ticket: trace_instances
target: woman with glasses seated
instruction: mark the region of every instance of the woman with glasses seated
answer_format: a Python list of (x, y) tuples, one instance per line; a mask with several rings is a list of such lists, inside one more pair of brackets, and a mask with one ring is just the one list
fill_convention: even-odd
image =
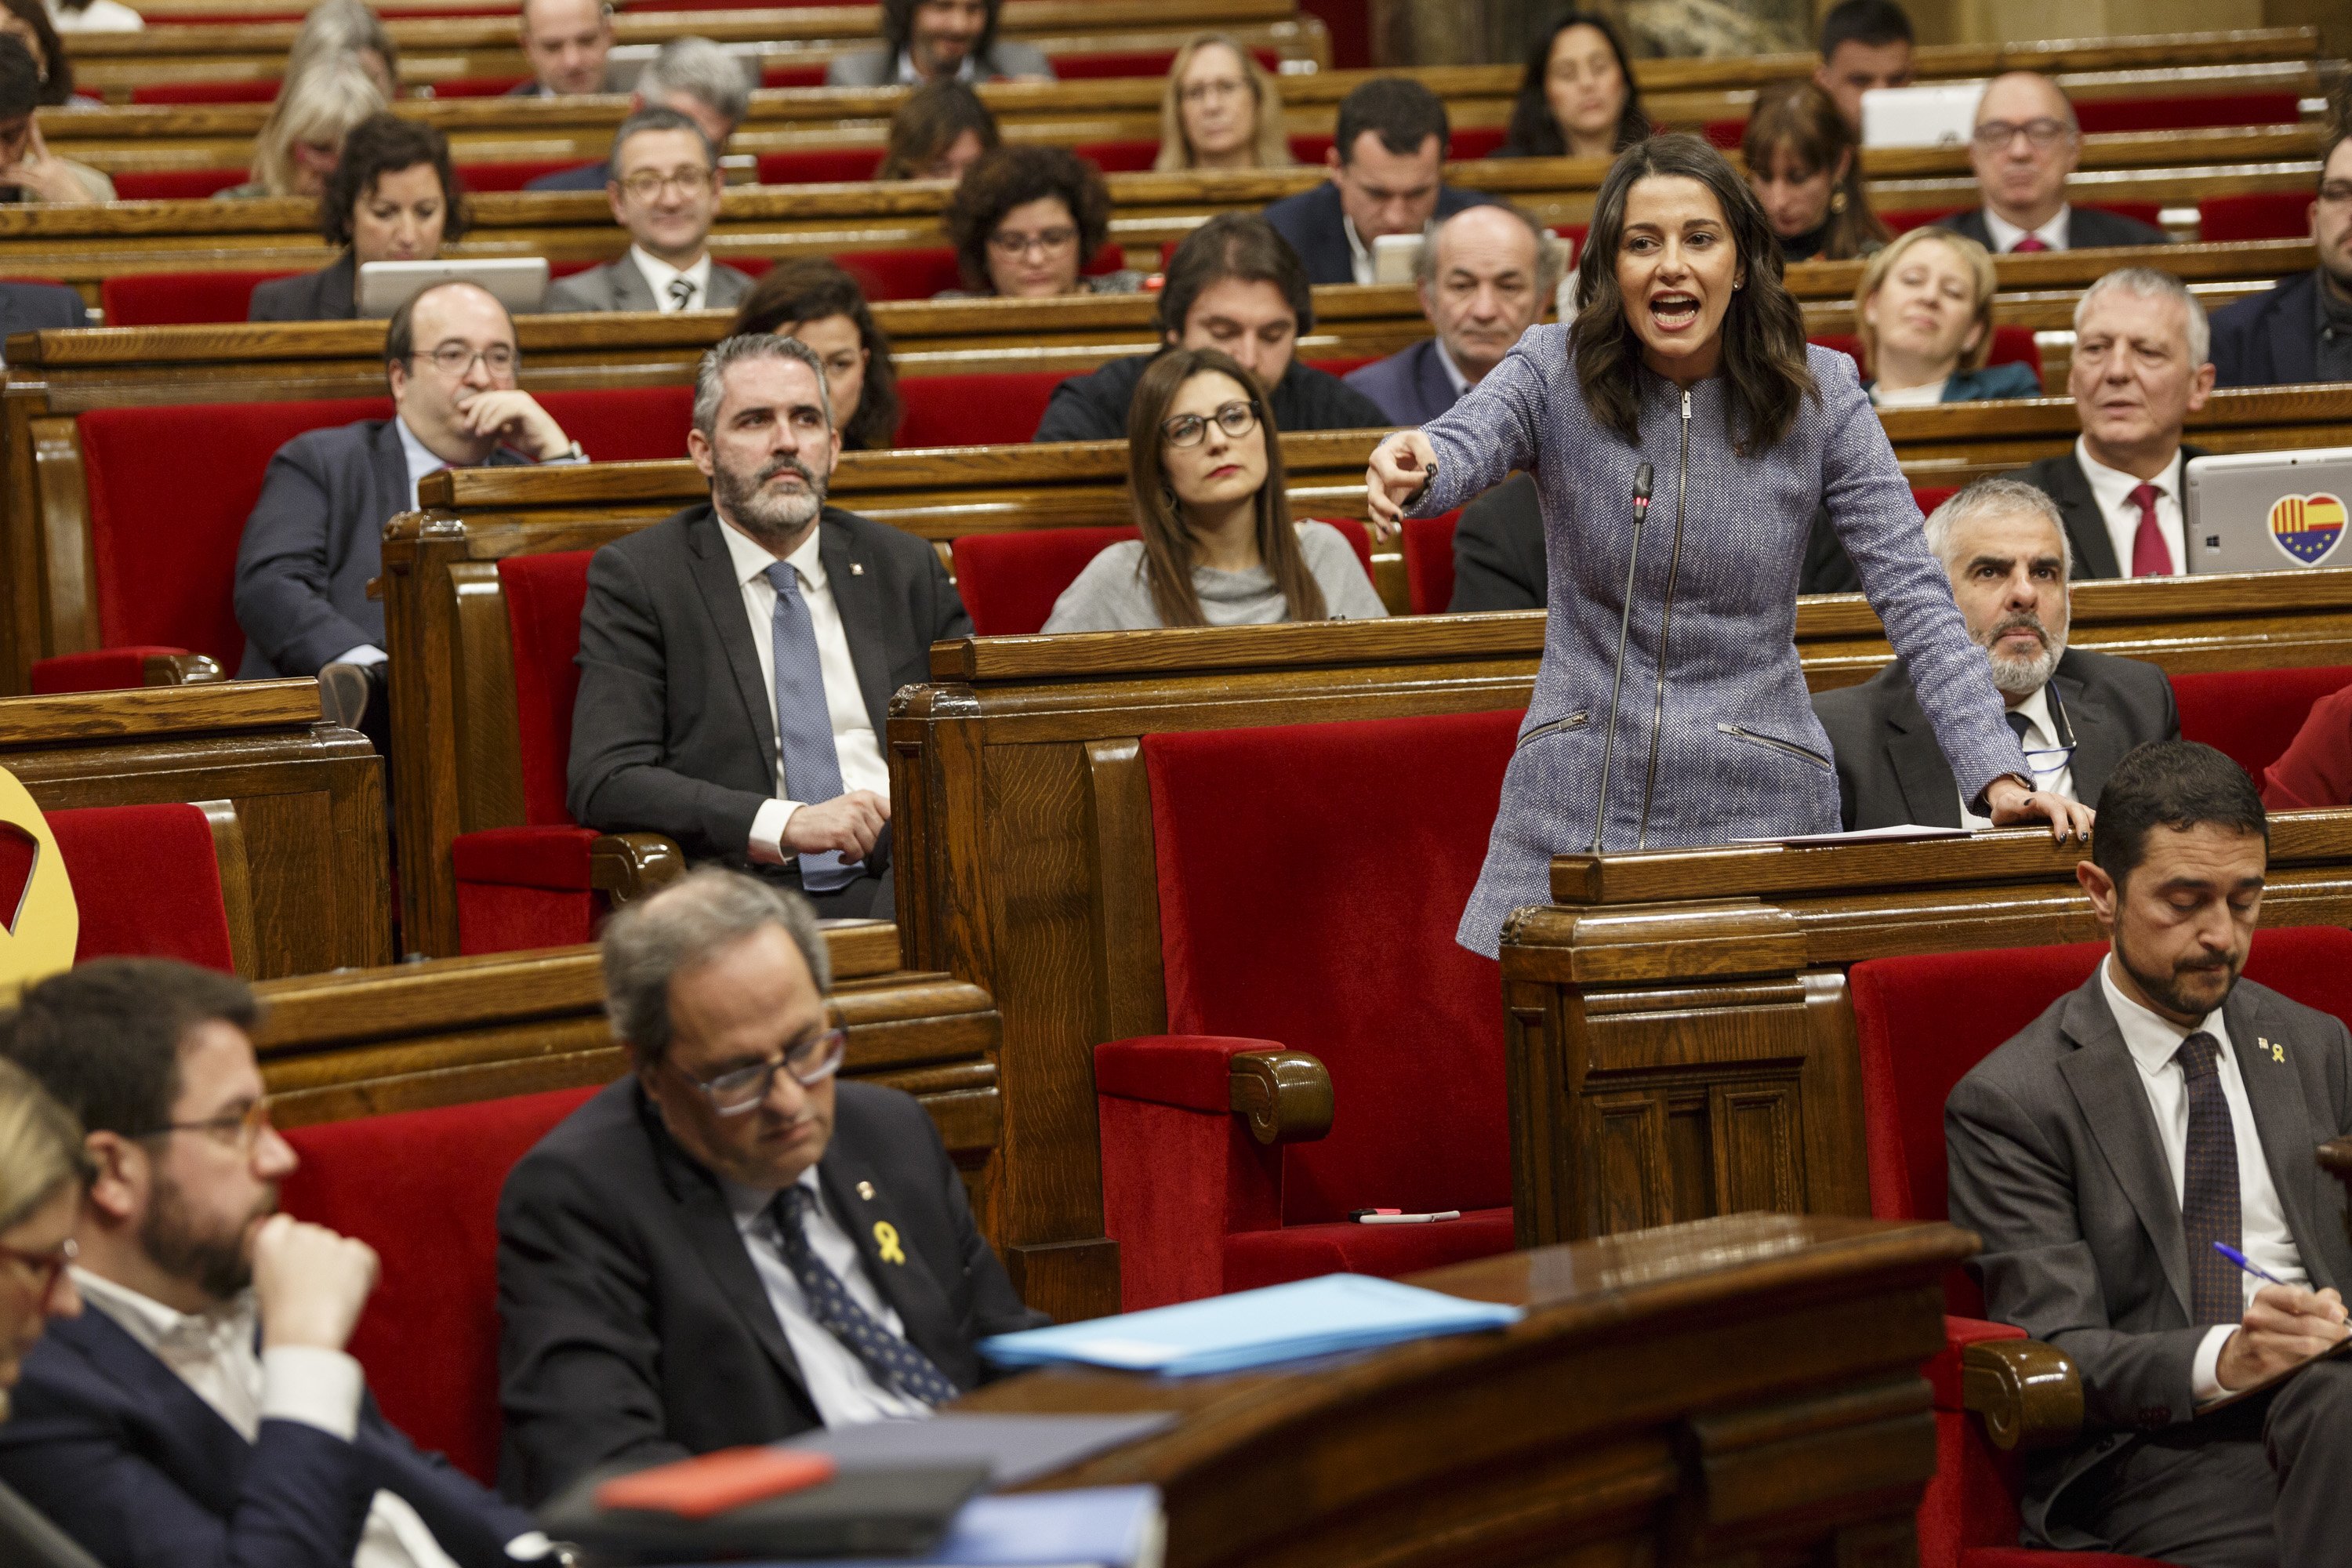
[(437, 128), (382, 112), (354, 127), (320, 198), (320, 230), (329, 244), (344, 247), (338, 260), (320, 271), (261, 283), (252, 292), (247, 319), (257, 322), (355, 319), (358, 267), (373, 261), (434, 260), (445, 244), (461, 237), (467, 219), (462, 191), (453, 172), (446, 141)]
[(1284, 168), (1295, 164), (1286, 139), (1282, 102), (1276, 79), (1248, 49), (1224, 33), (1200, 33), (1178, 51), (1170, 69), (1162, 100), (1160, 138), (1155, 170)]
[(1057, 600), (1043, 629), (1049, 633), (1385, 616), (1387, 612), (1355, 552), (1339, 531), (1321, 521), (1291, 522), (1279, 437), (1253, 377), (1218, 350), (1179, 350), (1159, 355), (1139, 383), (1129, 418), (1129, 479), (1140, 539), (1112, 544), (1095, 557)]
[[(76, 1257), (73, 1234), (80, 1211), (86, 1169), (82, 1131), (72, 1117), (14, 1062), (0, 1058), (0, 1421), (8, 1415), (8, 1394), (20, 1379), (23, 1359), (40, 1337), (49, 1319), (79, 1316), (83, 1307), (68, 1267)], [(97, 1568), (94, 1561), (12, 1489), (0, 1484), (0, 1562), (37, 1568)]]
[(2040, 396), (2042, 389), (2034, 370), (2022, 363), (1986, 363), (1993, 336), (1992, 306), (1997, 285), (1993, 263), (1983, 247), (1952, 231), (1930, 227), (1910, 230), (1868, 259), (1855, 293), (1856, 329), (1864, 351), (1865, 391), (1877, 407), (1901, 407), (1988, 399)]
[(1131, 270), (1084, 275), (1108, 240), (1111, 200), (1099, 170), (1065, 149), (1033, 145), (1003, 146), (985, 155), (965, 174), (944, 215), (965, 287), (943, 291), (937, 298), (1044, 298), (1085, 293), (1134, 293), (1140, 289), (1143, 274)]

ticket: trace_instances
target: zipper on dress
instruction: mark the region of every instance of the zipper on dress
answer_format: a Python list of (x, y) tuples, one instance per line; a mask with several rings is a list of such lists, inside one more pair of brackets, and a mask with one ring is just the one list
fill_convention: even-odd
[(1518, 739), (1515, 745), (1515, 751), (1548, 734), (1582, 727), (1589, 721), (1589, 710), (1580, 710), (1557, 720), (1549, 721), (1531, 730)]
[(1825, 770), (1832, 770), (1833, 764), (1826, 758), (1808, 748), (1785, 740), (1749, 730), (1741, 725), (1727, 722), (1717, 722), (1717, 729), (1723, 734), (1791, 754), (1807, 761)]
[(1662, 612), (1653, 725), (1636, 847), (1645, 847), (1647, 825), (1654, 795), (1662, 728), (1671, 617), (1684, 525), (1692, 405), (1688, 388), (1682, 390), (1680, 448), (1676, 489), (1675, 514), (1669, 566)]

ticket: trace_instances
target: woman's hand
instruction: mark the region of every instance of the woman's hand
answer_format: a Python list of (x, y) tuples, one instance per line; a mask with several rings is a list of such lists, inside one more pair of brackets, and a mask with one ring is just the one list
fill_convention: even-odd
[(2092, 808), (2052, 792), (2032, 790), (2015, 775), (2006, 775), (1995, 781), (1986, 793), (1995, 826), (2009, 826), (2037, 820), (2049, 821), (2054, 843), (2064, 844), (2070, 837), (2081, 843), (2089, 843), (2096, 813)]
[(1391, 435), (1374, 448), (1367, 471), (1368, 501), (1374, 538), (1383, 543), (1399, 536), (1403, 511), (1428, 483), (1438, 467), (1433, 446), (1422, 432), (1413, 428)]

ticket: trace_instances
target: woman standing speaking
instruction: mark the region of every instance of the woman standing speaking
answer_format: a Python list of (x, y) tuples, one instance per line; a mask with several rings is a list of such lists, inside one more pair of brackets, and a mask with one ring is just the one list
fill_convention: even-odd
[(1550, 579), (1547, 645), (1480, 878), (1456, 933), (1464, 944), (1492, 956), (1510, 910), (1547, 901), (1550, 857), (1594, 848), (1667, 847), (1831, 831), (1840, 823), (1836, 779), (1793, 644), (1797, 584), (1813, 514), (1824, 504), (1970, 802), (2000, 825), (2047, 817), (2056, 837), (2087, 838), (2093, 814), (2063, 797), (2037, 792), (1979, 648), (1969, 639), (1942, 569), (1926, 546), (1916, 505), (1847, 355), (1808, 347), (1770, 226), (1754, 196), (1720, 154), (1698, 137), (1671, 134), (1642, 142), (1618, 156), (1598, 195), (1575, 323), (1532, 330), (1497, 368), (1436, 422), (1391, 437), (1373, 452), (1367, 484), (1375, 522), (1447, 510), (1524, 468), (1538, 483)]

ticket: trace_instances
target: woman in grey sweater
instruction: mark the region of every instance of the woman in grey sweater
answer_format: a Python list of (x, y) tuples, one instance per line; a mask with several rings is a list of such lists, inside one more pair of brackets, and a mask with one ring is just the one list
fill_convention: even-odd
[(1836, 830), (1841, 818), (1834, 769), (1792, 641), (1798, 584), (1814, 511), (1824, 505), (1954, 769), (1979, 813), (2004, 826), (2047, 817), (2056, 837), (2089, 837), (2089, 810), (2034, 789), (1981, 649), (1971, 641), (1943, 571), (1926, 545), (1916, 505), (1848, 356), (1805, 344), (1801, 311), (1782, 285), (1780, 251), (1761, 206), (1721, 155), (1696, 136), (1651, 138), (1621, 153), (1598, 195), (1583, 271), (1583, 303), (1572, 326), (1537, 327), (1444, 416), (1376, 447), (1367, 478), (1375, 522), (1453, 509), (1519, 468), (1535, 475), (1545, 531), (1549, 582), (1546, 647), (1479, 880), (1456, 933), (1464, 944), (1492, 956), (1513, 910), (1546, 903), (1553, 854), (1714, 844)]
[(1255, 381), (1230, 357), (1214, 350), (1170, 350), (1155, 359), (1139, 384), (1129, 413), (1129, 474), (1140, 539), (1112, 544), (1094, 558), (1059, 597), (1043, 630), (1051, 633), (1382, 616), (1387, 613), (1354, 552), (1337, 530), (1323, 522), (1291, 523), (1278, 435)]

